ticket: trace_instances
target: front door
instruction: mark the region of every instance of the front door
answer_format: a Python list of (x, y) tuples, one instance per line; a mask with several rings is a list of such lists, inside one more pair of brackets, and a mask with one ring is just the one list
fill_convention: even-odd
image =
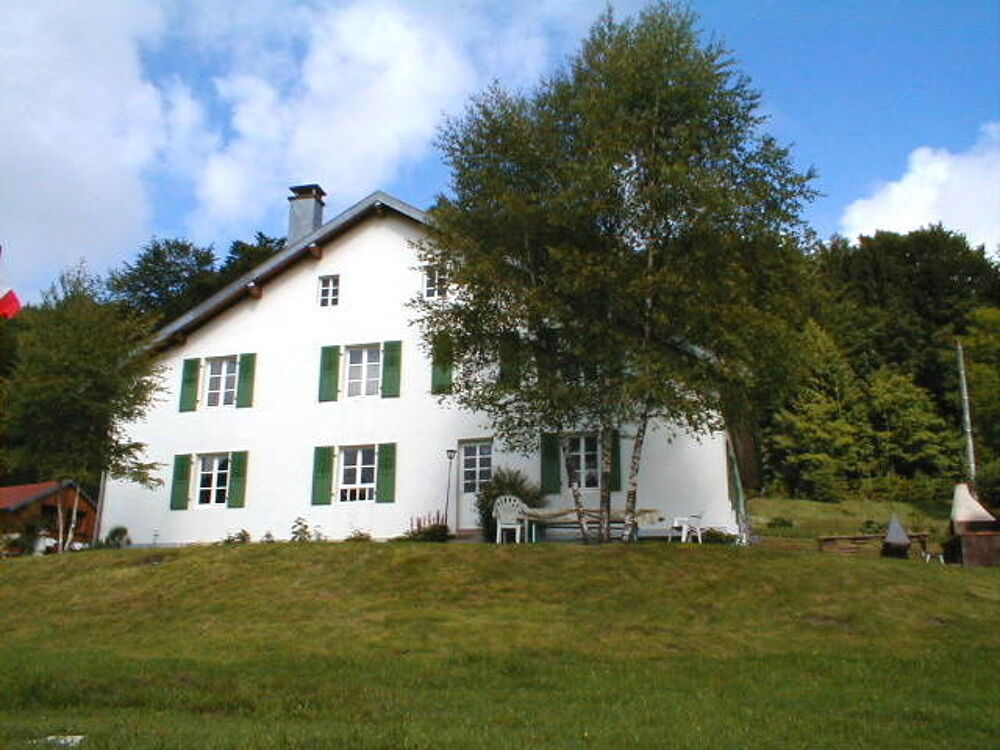
[(488, 440), (462, 442), (459, 446), (459, 454), (460, 462), (458, 482), (459, 488), (459, 516), (457, 522), (458, 528), (463, 529), (479, 528), (481, 524), (476, 506), (476, 498), (480, 487), (492, 479), (492, 441)]

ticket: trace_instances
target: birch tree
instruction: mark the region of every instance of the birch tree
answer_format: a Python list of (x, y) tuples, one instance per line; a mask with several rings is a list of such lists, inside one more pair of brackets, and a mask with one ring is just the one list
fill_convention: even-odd
[[(143, 416), (160, 386), (150, 352), (142, 346), (151, 330), (149, 321), (101, 299), (101, 282), (80, 267), (63, 273), (38, 306), (24, 308), (19, 321), (17, 362), (5, 383), (6, 409), (1, 418), (7, 442), (2, 451), (5, 462), (17, 470), (34, 475), (37, 480), (72, 480), (85, 487), (96, 488), (102, 473), (153, 487), (155, 465), (143, 459), (144, 445), (128, 438), (125, 425)], [(80, 498), (78, 492), (70, 508), (58, 507), (58, 544), (61, 551), (73, 540)]]
[[(795, 170), (788, 151), (764, 133), (759, 97), (720, 44), (701, 38), (690, 10), (659, 2), (632, 19), (617, 21), (609, 11), (602, 15), (567, 66), (523, 95), (493, 87), (473, 100), (463, 116), (446, 122), (438, 141), (452, 172), (451, 195), (441, 197), (430, 212), (431, 239), (421, 247), (423, 261), (446, 269), (453, 283), (451, 296), (421, 305), (421, 320), (428, 342), (449, 336), (458, 370), (453, 396), (461, 405), (489, 412), (503, 438), (526, 447), (541, 429), (566, 433), (588, 428), (604, 436), (623, 424), (635, 426), (626, 495), (626, 539), (635, 539), (638, 478), (645, 435), (653, 424), (697, 433), (720, 428), (721, 394), (757, 384), (760, 377), (781, 367), (773, 358), (798, 321), (797, 279), (802, 267), (800, 210), (811, 194), (811, 173)], [(489, 375), (500, 367), (503, 340), (518, 342), (518, 375), (503, 385)], [(609, 450), (602, 450), (602, 476), (609, 476)], [(608, 508), (608, 485), (602, 483), (602, 508)]]

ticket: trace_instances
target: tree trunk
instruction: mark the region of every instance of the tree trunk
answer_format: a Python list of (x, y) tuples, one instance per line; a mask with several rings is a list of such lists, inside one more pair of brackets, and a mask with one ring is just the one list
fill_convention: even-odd
[(64, 530), (62, 497), (60, 492), (57, 502), (57, 540), (56, 549), (60, 554), (63, 550), (63, 534)]
[(638, 421), (636, 427), (636, 434), (630, 461), (624, 518), (624, 528), (622, 538), (623, 542), (631, 543), (637, 541), (637, 516), (636, 509), (638, 476), (641, 464), (641, 456), (649, 419), (649, 409), (647, 405)]
[(71, 547), (77, 519), (80, 489), (76, 485), (69, 526), (64, 547)]
[(569, 443), (568, 439), (565, 435), (561, 435), (560, 445), (569, 482), (569, 486), (573, 500), (579, 527), (584, 544), (589, 543), (589, 537), (586, 519), (583, 512), (582, 498), (580, 490), (579, 484), (572, 479), (574, 474), (573, 467), (569, 460)]
[(599, 541), (608, 543), (611, 539), (610, 515), (611, 511), (611, 491), (610, 487), (612, 470), (611, 464), (612, 458), (612, 444), (611, 440), (614, 430), (604, 425), (599, 431), (600, 459), (600, 528)]

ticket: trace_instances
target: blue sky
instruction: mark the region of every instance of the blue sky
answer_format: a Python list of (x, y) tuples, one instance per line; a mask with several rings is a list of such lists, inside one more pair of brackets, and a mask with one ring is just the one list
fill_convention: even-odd
[[(424, 208), (446, 187), (447, 176), (432, 145), (435, 131), (444, 115), (460, 113), (469, 96), (495, 80), (511, 88), (529, 87), (572, 53), (605, 4), (587, 1), (367, 0), (101, 0), (5, 0), (0, 32), (0, 238), (7, 281), (29, 302), (65, 267), (82, 259), (97, 273), (131, 258), (150, 237), (185, 237), (224, 251), (230, 240), (285, 233), (288, 185), (318, 181), (329, 193), (327, 217), (378, 188)], [(792, 146), (797, 164), (816, 167), (821, 196), (805, 215), (819, 235), (868, 233), (878, 228), (905, 231), (937, 220), (995, 251), (1000, 243), (1000, 4), (995, 0), (838, 0), (703, 0), (692, 3), (704, 32), (721, 40), (761, 92), (773, 135)], [(643, 3), (616, 2), (617, 15), (633, 14)]]

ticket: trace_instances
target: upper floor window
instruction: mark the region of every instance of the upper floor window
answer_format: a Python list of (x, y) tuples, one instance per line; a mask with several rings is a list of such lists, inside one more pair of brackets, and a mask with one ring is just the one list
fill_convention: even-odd
[(339, 275), (325, 275), (319, 277), (319, 293), (318, 300), (321, 307), (335, 306), (339, 304)]
[(439, 266), (429, 265), (424, 268), (424, 295), (427, 299), (441, 297), (445, 295), (447, 284), (447, 275), (445, 270)]
[(229, 487), (230, 469), (230, 457), (229, 453), (203, 455), (199, 456), (199, 469), (197, 503), (203, 505), (226, 504)]
[(370, 500), (374, 500), (376, 495), (376, 447), (372, 445), (344, 448), (341, 452), (341, 474), (339, 486), (339, 498), (341, 502), (350, 502)]
[(569, 475), (568, 480), (570, 486), (574, 484), (583, 489), (597, 489), (600, 485), (599, 456), (599, 441), (595, 435), (581, 435), (568, 438), (566, 461)]
[(366, 395), (379, 395), (381, 382), (381, 350), (379, 345), (369, 345), (371, 346), (347, 347), (347, 397)]
[(206, 359), (205, 405), (209, 407), (234, 405), (236, 401), (237, 387), (238, 359), (236, 355)]

